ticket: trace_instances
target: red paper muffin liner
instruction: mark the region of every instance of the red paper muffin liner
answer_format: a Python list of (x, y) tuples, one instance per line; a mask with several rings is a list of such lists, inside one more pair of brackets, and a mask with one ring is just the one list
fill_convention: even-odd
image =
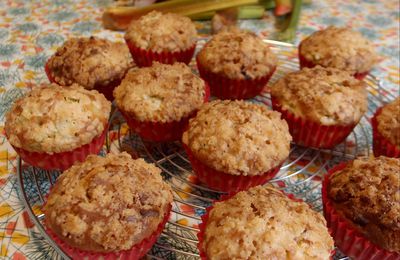
[(19, 155), (23, 161), (35, 167), (38, 167), (47, 170), (53, 170), (58, 169), (63, 171), (67, 169), (71, 166), (77, 161), (83, 162), (89, 154), (98, 154), (103, 146), (106, 135), (107, 134), (108, 126), (106, 126), (105, 129), (101, 135), (96, 137), (89, 143), (75, 149), (71, 151), (58, 153), (49, 154), (47, 153), (31, 152), (17, 147), (13, 147)]
[[(197, 111), (183, 118), (179, 121), (166, 122), (166, 123), (146, 121), (139, 121), (132, 117), (128, 114), (123, 111), (121, 112), (130, 128), (131, 129), (144, 139), (155, 142), (166, 142), (180, 140), (182, 136), (184, 130), (188, 124), (189, 119), (196, 115)], [(210, 94), (209, 86), (205, 83), (205, 91), (204, 102), (208, 101)]]
[[(96, 90), (104, 95), (109, 101), (113, 101), (114, 99), (113, 94), (113, 90), (118, 86), (119, 86), (122, 80), (123, 79), (116, 79), (112, 81), (105, 85), (103, 84), (96, 84), (94, 88)], [(48, 78), (51, 83), (53, 83), (58, 84), (52, 76), (49, 68), (47, 62), (45, 66), (45, 71)]]
[(272, 97), (272, 106), (274, 110), (278, 111), (282, 114), (282, 118), (286, 120), (288, 124), (290, 133), (295, 143), (304, 146), (308, 147), (321, 148), (332, 148), (345, 140), (346, 138), (352, 131), (357, 124), (349, 125), (337, 125), (327, 126), (295, 116), (288, 111), (283, 109), (278, 103), (276, 99)]
[(400, 157), (400, 150), (397, 146), (393, 144), (379, 132), (377, 118), (382, 111), (382, 107), (376, 111), (376, 112), (371, 120), (372, 127), (373, 131), (373, 151), (375, 156), (377, 157), (382, 155), (384, 156), (398, 158)]
[[(200, 258), (203, 260), (207, 260), (207, 256), (203, 250), (203, 245), (204, 241), (205, 231), (209, 217), (210, 212), (213, 208), (213, 205), (217, 202), (221, 202), (229, 199), (234, 196), (237, 192), (233, 192), (226, 195), (222, 195), (220, 199), (215, 201), (214, 201), (212, 206), (206, 208), (206, 212), (201, 217), (202, 221), (199, 225), (199, 231), (197, 234), (198, 241), (199, 241), (197, 246), (199, 251)], [(303, 202), (303, 200), (295, 197), (293, 194), (288, 194), (284, 192), (281, 193), (283, 193), (292, 200), (298, 202)], [(335, 254), (335, 250), (331, 251), (331, 255), (330, 259), (332, 259)], [(332, 237), (332, 232), (328, 227), (328, 231)]]
[[(316, 66), (318, 64), (316, 64), (312, 61), (305, 59), (307, 58), (303, 56), (300, 51), (301, 45), (301, 43), (298, 48), (298, 55), (300, 66), (301, 69), (306, 67), (308, 68), (312, 68)], [(359, 80), (363, 80), (369, 73), (369, 71), (366, 72), (358, 73), (353, 74), (354, 77)]]
[(135, 44), (128, 40), (125, 41), (135, 62), (139, 67), (148, 67), (152, 65), (153, 61), (157, 61), (161, 63), (168, 64), (172, 64), (176, 62), (181, 62), (189, 64), (193, 56), (196, 46), (196, 44), (186, 50), (174, 52), (170, 52), (164, 51), (160, 53), (151, 51), (152, 50), (147, 50), (137, 47)]
[(162, 221), (158, 226), (156, 230), (148, 237), (143, 240), (138, 244), (134, 245), (130, 250), (124, 250), (116, 252), (104, 253), (92, 252), (88, 251), (84, 251), (70, 246), (56, 235), (52, 230), (46, 227), (46, 232), (65, 253), (73, 259), (98, 260), (113, 260), (122, 259), (137, 260), (146, 255), (147, 253), (152, 247), (157, 240), (165, 226), (165, 225), (169, 218), (171, 209), (171, 204)]
[(209, 71), (200, 63), (198, 58), (196, 58), (198, 70), (201, 77), (209, 84), (210, 88), (211, 94), (221, 99), (247, 99), (252, 98), (260, 94), (275, 71), (276, 67), (273, 68), (269, 74), (262, 77), (251, 80), (249, 79), (231, 79), (210, 71)]
[(357, 230), (355, 226), (338, 212), (337, 212), (328, 196), (329, 178), (331, 176), (337, 171), (341, 170), (346, 167), (347, 163), (341, 163), (328, 171), (324, 178), (322, 186), (322, 193), (323, 209), (324, 215), (327, 221), (328, 228), (332, 230), (332, 235), (338, 248), (345, 254), (353, 259), (372, 260), (391, 260), (400, 259), (400, 255), (394, 252), (390, 252), (371, 242), (361, 233)]
[(281, 164), (266, 172), (261, 175), (251, 176), (247, 176), (233, 175), (222, 172), (211, 168), (206, 165), (197, 159), (190, 149), (187, 145), (183, 144), (185, 150), (191, 163), (192, 168), (195, 173), (200, 181), (204, 183), (209, 187), (216, 190), (227, 192), (236, 192), (248, 189), (248, 188), (263, 184), (271, 179), (279, 172)]

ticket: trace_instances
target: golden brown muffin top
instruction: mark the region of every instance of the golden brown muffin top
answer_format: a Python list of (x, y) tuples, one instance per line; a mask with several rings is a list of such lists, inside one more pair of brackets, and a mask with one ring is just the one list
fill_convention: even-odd
[(348, 125), (357, 123), (367, 110), (367, 92), (363, 82), (352, 77), (349, 73), (333, 68), (326, 68), (319, 66), (312, 68), (305, 68), (299, 71), (287, 74), (275, 83), (271, 88), (271, 94), (283, 108), (298, 117), (305, 118), (324, 125)]
[(187, 17), (172, 13), (162, 13), (157, 11), (153, 11), (132, 21), (127, 30), (125, 35), (125, 39), (134, 43), (137, 47), (159, 53), (164, 51), (175, 52), (186, 50), (194, 46), (197, 40), (197, 32), (194, 23)]
[(378, 130), (381, 134), (393, 144), (400, 148), (400, 96), (393, 101), (382, 108), (380, 115), (377, 116)]
[(151, 67), (146, 67), (131, 71), (126, 76), (120, 85), (114, 91), (115, 102), (119, 109), (140, 121), (165, 122), (178, 121), (184, 117), (188, 116), (198, 109), (203, 104), (205, 96), (205, 85), (204, 81), (194, 74), (186, 64), (182, 63), (175, 63), (172, 65), (155, 62)]
[(32, 152), (50, 153), (48, 154), (70, 151), (81, 146), (89, 143), (103, 132), (108, 122), (109, 116), (111, 109), (111, 103), (101, 94), (94, 90), (87, 90), (82, 87), (75, 84), (69, 87), (62, 87), (55, 84), (49, 84), (37, 87), (23, 97), (17, 100), (6, 115), (5, 131), (9, 141), (13, 146)]
[(311, 60), (313, 63), (318, 64), (324, 67), (332, 67), (349, 71), (353, 73), (357, 72), (361, 73), (369, 71), (378, 62), (378, 57), (371, 43), (363, 37), (361, 33), (352, 30), (348, 28), (339, 28), (331, 26), (323, 30), (317, 31), (302, 41), (301, 44), (300, 54), (304, 56), (307, 60)]
[(49, 60), (47, 65), (51, 75), (57, 84), (67, 86), (76, 83), (81, 85), (88, 89), (92, 89), (99, 85), (106, 85), (115, 80), (121, 80), (129, 69), (134, 67), (135, 65), (128, 48), (125, 43), (118, 43), (107, 40), (94, 37), (88, 38), (71, 38), (64, 43)]
[(253, 33), (245, 31), (234, 30), (232, 31), (223, 31), (214, 36), (204, 47), (199, 53), (197, 57), (202, 66), (206, 69), (214, 73), (217, 73), (232, 79), (256, 79), (270, 74), (277, 65), (277, 57), (263, 40)]
[(164, 183), (160, 174), (161, 170), (152, 164), (147, 163), (142, 159), (133, 160), (128, 153), (124, 152), (120, 154), (109, 154), (105, 157), (90, 155), (85, 162), (76, 164), (62, 174), (51, 191), (45, 206), (43, 210), (46, 216), (46, 225), (62, 239), (70, 245), (83, 250), (98, 252), (106, 252), (127, 250), (155, 232), (162, 221), (172, 201), (172, 192), (168, 184)]
[(195, 118), (190, 119), (188, 129), (184, 133), (182, 139), (183, 143), (187, 145), (196, 157), (203, 163), (214, 169), (233, 175), (260, 175), (279, 165), (288, 157), (289, 153), (291, 137), (288, 130), (288, 126), (286, 122), (280, 118), (280, 113), (274, 111), (270, 111), (267, 107), (243, 101), (216, 100), (202, 106), (198, 112)]
[(400, 159), (382, 157), (372, 158), (363, 157), (348, 163), (345, 168), (334, 173), (330, 178), (330, 183), (328, 187), (328, 195), (333, 201), (336, 208), (348, 219), (360, 228), (361, 231), (371, 240), (375, 243), (388, 250), (400, 252)]
[(209, 260), (255, 259), (330, 259), (330, 254), (333, 249), (334, 244), (326, 226), (326, 222), (322, 215), (312, 210), (306, 203), (293, 201), (281, 192), (271, 186), (258, 186), (245, 191), (240, 192), (228, 200), (215, 203), (213, 208), (210, 212), (205, 231), (203, 249)]

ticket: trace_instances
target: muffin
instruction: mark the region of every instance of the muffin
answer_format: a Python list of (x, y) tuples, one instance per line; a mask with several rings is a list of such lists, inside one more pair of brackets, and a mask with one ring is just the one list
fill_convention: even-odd
[(336, 244), (343, 253), (354, 259), (369, 259), (373, 260), (388, 259), (400, 259), (400, 198), (399, 194), (400, 186), (400, 159), (390, 158), (381, 156), (376, 158), (363, 157), (350, 162), (341, 164), (329, 171), (324, 180), (322, 189), (324, 210), (324, 214), (328, 224), (333, 230), (333, 236)]
[(50, 81), (63, 86), (68, 86), (76, 83), (90, 90), (95, 89), (104, 94), (109, 100), (113, 99), (112, 93), (114, 88), (119, 85), (122, 80), (129, 69), (133, 68), (135, 65), (130, 55), (129, 50), (124, 43), (117, 43), (94, 37), (88, 38), (72, 38), (66, 41), (47, 62), (45, 70)]
[(367, 93), (363, 82), (352, 77), (349, 73), (333, 68), (324, 68), (320, 66), (312, 68), (305, 68), (300, 71), (289, 73), (271, 86), (271, 94), (273, 109), (281, 112), (283, 117), (288, 123), (290, 132), (293, 137), (294, 142), (300, 145), (318, 148), (331, 148), (345, 140), (359, 121), (367, 109)]
[(208, 208), (206, 214), (202, 216), (203, 223), (200, 225), (199, 242), (198, 246), (202, 259), (217, 260), (242, 259), (329, 259), (334, 247), (333, 241), (326, 226), (326, 222), (322, 215), (312, 210), (307, 204), (292, 197), (290, 198), (270, 185), (254, 187), (246, 191), (242, 191), (231, 197), (215, 203), (212, 207)]
[(378, 109), (372, 119), (373, 137), (373, 151), (376, 156), (384, 155), (384, 156), (400, 158), (400, 97), (388, 104)]
[(114, 93), (116, 105), (125, 117), (130, 128), (140, 135), (143, 138), (152, 141), (169, 141), (180, 140), (184, 128), (187, 124), (189, 118), (193, 116), (203, 103), (207, 101), (209, 96), (209, 92), (208, 87), (204, 81), (194, 74), (186, 64), (182, 63), (176, 63), (172, 65), (155, 62), (151, 67), (145, 67), (134, 71), (130, 71), (120, 85), (115, 89)]
[(358, 79), (362, 80), (369, 72), (378, 61), (378, 57), (371, 43), (363, 37), (361, 33), (352, 30), (348, 28), (339, 28), (331, 26), (325, 29), (314, 33), (302, 41), (299, 46), (299, 58), (301, 68), (306, 67), (313, 67), (317, 65), (336, 68), (342, 70), (348, 71)]
[(216, 35), (209, 41), (199, 53), (196, 58), (198, 68), (201, 76), (210, 86), (211, 94), (221, 99), (244, 99), (251, 98), (261, 93), (264, 87), (276, 69), (277, 63), (277, 58), (265, 42), (254, 34), (246, 31), (233, 30), (221, 32)]
[(90, 154), (97, 154), (103, 145), (107, 129), (108, 121), (111, 108), (111, 103), (101, 94), (94, 90), (87, 90), (75, 84), (65, 88), (51, 83), (40, 87), (36, 87), (30, 92), (16, 101), (6, 115), (5, 128), (5, 133), (10, 143), (24, 161), (34, 166), (49, 170), (56, 169), (64, 170), (69, 167), (76, 161), (82, 161)]
[(151, 66), (154, 60), (166, 64), (172, 64), (175, 62), (181, 62), (189, 64), (191, 60), (195, 50), (197, 39), (197, 32), (194, 23), (187, 17), (172, 13), (162, 13), (157, 11), (153, 11), (137, 19), (133, 20), (129, 26), (125, 34), (125, 39), (127, 44), (134, 59), (140, 67)]
[(243, 101), (224, 101), (216, 100), (202, 106), (195, 117), (189, 121), (188, 129), (183, 133), (182, 141), (195, 173), (200, 181), (204, 183), (209, 187), (218, 190), (228, 192), (242, 190), (264, 183), (275, 176), (279, 170), (280, 166), (289, 155), (291, 137), (289, 133), (287, 123), (280, 118), (280, 113), (268, 110), (267, 107)]
[(105, 157), (91, 155), (82, 163), (75, 164), (61, 175), (51, 190), (43, 209), (46, 216), (45, 221), (46, 231), (64, 251), (73, 259), (84, 259), (89, 256), (96, 259), (138, 259), (147, 253), (161, 233), (168, 218), (173, 197), (170, 186), (163, 182), (160, 169), (142, 159), (133, 160), (128, 153), (124, 152), (120, 154), (109, 154)]

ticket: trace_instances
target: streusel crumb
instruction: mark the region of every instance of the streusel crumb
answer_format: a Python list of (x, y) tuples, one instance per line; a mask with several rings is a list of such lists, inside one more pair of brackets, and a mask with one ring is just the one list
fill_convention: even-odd
[(383, 107), (381, 113), (377, 117), (378, 131), (393, 144), (400, 148), (400, 97)]

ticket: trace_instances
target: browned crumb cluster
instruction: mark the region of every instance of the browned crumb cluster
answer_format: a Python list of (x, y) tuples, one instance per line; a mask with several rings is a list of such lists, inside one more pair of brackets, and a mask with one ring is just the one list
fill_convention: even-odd
[(174, 63), (173, 65), (163, 64), (155, 62), (151, 67), (147, 67), (132, 71), (127, 74), (121, 85), (114, 90), (114, 95), (117, 106), (125, 113), (134, 118), (141, 121), (164, 122), (178, 121), (184, 117), (188, 116), (200, 108), (204, 101), (205, 95), (205, 85), (204, 81), (194, 74), (186, 64), (182, 63)]
[(91, 37), (89, 38), (72, 38), (66, 41), (49, 60), (47, 64), (49, 70), (56, 83), (60, 85), (67, 86), (76, 83), (90, 89), (100, 86), (106, 85), (116, 80), (121, 80), (129, 69), (134, 67), (135, 65), (126, 44), (112, 42), (105, 39)]
[(273, 52), (272, 52), (267, 43), (263, 42), (261, 38), (250, 32), (244, 31), (233, 30), (229, 31), (223, 31), (214, 36), (204, 47), (199, 53), (197, 57), (200, 64), (206, 69), (214, 73), (221, 74), (229, 78), (236, 79), (253, 79), (262, 77), (270, 74), (277, 65), (277, 58)]
[(371, 43), (363, 37), (361, 33), (352, 30), (348, 28), (339, 28), (331, 26), (325, 29), (314, 33), (301, 42), (300, 54), (308, 60), (325, 67), (332, 67), (353, 72), (354, 73), (361, 73), (369, 71), (378, 61), (378, 57)]
[(334, 201), (334, 207), (356, 226), (364, 235), (374, 243), (390, 251), (394, 251), (400, 254), (400, 159), (382, 157), (375, 158), (359, 158), (350, 163), (343, 169), (333, 174), (330, 178), (330, 183), (328, 189), (329, 197)]
[(138, 47), (146, 50), (150, 50), (154, 52), (164, 52), (162, 51), (176, 52), (186, 50), (194, 46), (197, 40), (197, 32), (194, 23), (187, 17), (172, 13), (162, 13), (157, 11), (153, 11), (137, 19), (132, 21), (125, 35), (125, 39), (133, 43)]
[(208, 166), (220, 171), (234, 175), (260, 175), (277, 166), (285, 160), (289, 154), (291, 137), (288, 130), (288, 126), (286, 122), (280, 118), (280, 113), (268, 110), (265, 106), (258, 105), (243, 101), (224, 101), (216, 100), (202, 106), (195, 118), (191, 119), (189, 125), (188, 129), (183, 135), (182, 140), (190, 149), (197, 158)]
[(300, 71), (290, 73), (279, 80), (271, 87), (271, 94), (283, 108), (298, 117), (305, 118), (324, 125), (349, 125), (357, 123), (361, 118), (367, 109), (367, 92), (363, 82), (356, 79), (346, 72), (333, 68), (326, 68), (319, 66), (312, 68), (305, 68)]
[(153, 165), (147, 163), (142, 159), (133, 160), (126, 152), (119, 154), (109, 154), (105, 157), (90, 155), (85, 162), (76, 164), (62, 174), (51, 191), (45, 206), (43, 210), (46, 216), (46, 225), (62, 239), (70, 245), (83, 250), (98, 252), (105, 252), (127, 250), (155, 232), (162, 221), (172, 201), (172, 195), (171, 188), (162, 179), (160, 174), (161, 170)]
[(49, 154), (69, 151), (91, 142), (94, 138), (102, 133), (107, 125), (111, 108), (111, 103), (105, 99), (103, 95), (94, 90), (87, 90), (82, 87), (75, 84), (67, 88), (59, 86), (55, 84), (50, 84), (39, 87), (36, 87), (25, 96), (17, 100), (6, 115), (5, 131), (9, 141), (13, 146), (32, 152), (50, 153)]
[(389, 104), (383, 107), (381, 114), (377, 117), (378, 129), (379, 133), (380, 133), (393, 144), (400, 148), (400, 97)]
[(250, 259), (323, 259), (328, 260), (334, 245), (327, 228), (325, 219), (318, 213), (314, 211), (304, 202), (295, 202), (276, 189), (271, 186), (258, 186), (238, 193), (230, 199), (216, 203), (211, 211), (206, 225), (203, 249), (209, 260)]

